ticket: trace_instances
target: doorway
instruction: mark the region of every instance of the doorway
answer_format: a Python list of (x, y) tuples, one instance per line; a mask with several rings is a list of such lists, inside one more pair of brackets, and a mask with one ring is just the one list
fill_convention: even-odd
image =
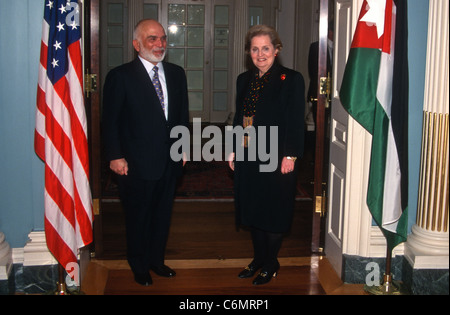
[[(105, 202), (109, 202), (109, 206), (117, 205), (117, 200), (112, 200), (103, 194), (102, 190), (107, 173), (107, 168), (101, 165), (100, 142), (100, 133), (95, 123), (99, 124), (100, 100), (102, 82), (108, 71), (116, 66), (134, 59), (135, 54), (131, 45), (131, 34), (135, 24), (142, 18), (158, 19), (168, 31), (169, 39), (167, 60), (185, 68), (190, 84), (189, 89), (191, 118), (200, 117), (203, 122), (214, 124), (224, 124), (230, 121), (234, 105), (233, 94), (235, 79), (242, 70), (235, 66), (236, 54), (242, 54), (243, 50), (236, 49), (235, 38), (244, 38), (248, 28), (251, 24), (264, 23), (277, 26), (277, 13), (280, 9), (277, 5), (278, 1), (247, 0), (242, 2), (247, 4), (244, 11), (239, 1), (231, 0), (199, 1), (190, 0), (184, 1), (130, 0), (91, 0), (86, 2), (98, 15), (97, 22), (99, 26), (98, 40), (96, 44), (101, 43), (97, 50), (91, 50), (93, 55), (97, 54), (99, 69), (99, 77), (97, 93), (98, 104), (91, 106), (93, 111), (98, 111), (92, 118), (93, 142), (91, 146), (93, 153), (93, 168), (95, 185), (93, 190), (96, 207), (96, 238), (95, 251), (98, 257), (102, 257), (104, 244), (109, 241), (104, 238), (104, 232), (121, 229), (111, 225), (106, 213)], [(301, 253), (311, 253), (312, 217), (313, 201), (302, 201), (297, 204), (297, 212), (302, 214), (297, 218), (304, 225), (302, 238), (310, 244)], [(213, 208), (218, 209), (219, 217), (225, 213), (233, 218), (234, 207), (230, 204), (209, 205)], [(305, 164), (304, 184), (309, 186), (312, 180), (307, 174), (311, 169), (309, 164)], [(311, 2), (298, 0), (296, 5), (297, 11), (296, 18), (300, 13), (300, 3)], [(298, 250), (290, 248), (287, 252), (298, 254)], [(306, 79), (308, 75), (304, 69), (299, 69)], [(235, 19), (245, 20), (246, 24), (239, 24)], [(243, 19), (238, 14), (245, 14), (247, 18)], [(95, 35), (91, 38), (91, 42), (95, 42)], [(237, 29), (235, 25), (245, 25)], [(95, 62), (90, 63), (92, 70)], [(197, 207), (204, 209), (204, 204)], [(292, 21), (293, 26), (298, 22)], [(245, 242), (241, 238), (238, 242)]]
[(185, 69), (188, 83), (188, 89), (190, 108), (190, 118), (201, 118), (203, 122), (224, 123), (229, 119), (233, 106), (232, 85), (234, 84), (231, 64), (233, 60), (234, 14), (234, 0), (222, 0), (206, 1), (188, 0), (180, 1), (174, 0), (160, 1), (150, 0), (140, 1), (118, 0), (106, 0), (101, 2), (101, 64), (102, 82), (110, 69), (135, 59), (135, 53), (131, 44), (133, 30), (138, 21), (145, 18), (159, 20), (167, 31), (168, 38), (167, 61), (178, 65)]

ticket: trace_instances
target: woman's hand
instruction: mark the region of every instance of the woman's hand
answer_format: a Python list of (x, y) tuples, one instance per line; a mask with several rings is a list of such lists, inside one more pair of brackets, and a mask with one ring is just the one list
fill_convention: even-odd
[(235, 153), (230, 153), (228, 157), (228, 162), (230, 168), (232, 168), (230, 169), (234, 171), (235, 167), (235, 163), (234, 165), (235, 161), (234, 162), (235, 158)]
[(291, 173), (294, 169), (295, 165), (295, 161), (286, 157), (284, 157), (282, 161), (281, 168), (281, 170), (282, 174), (286, 174)]

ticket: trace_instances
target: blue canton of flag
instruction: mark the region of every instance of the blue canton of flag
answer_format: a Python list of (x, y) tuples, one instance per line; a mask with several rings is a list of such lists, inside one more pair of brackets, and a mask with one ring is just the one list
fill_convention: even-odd
[(65, 0), (58, 0), (54, 1), (48, 1), (45, 7), (44, 18), (50, 27), (49, 34), (48, 58), (47, 63), (49, 66), (47, 69), (48, 77), (53, 84), (65, 76), (68, 70), (68, 64), (67, 47), (81, 39), (80, 14), (78, 3)]

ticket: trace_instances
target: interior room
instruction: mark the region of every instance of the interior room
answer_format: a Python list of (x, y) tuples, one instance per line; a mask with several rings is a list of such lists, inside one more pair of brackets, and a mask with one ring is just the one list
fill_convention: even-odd
[[(84, 0), (81, 8), (73, 0), (68, 8), (74, 13), (81, 11), (84, 99), (88, 147), (89, 181), (93, 209), (92, 242), (78, 253), (77, 264), (65, 272), (49, 249), (46, 233), (46, 165), (36, 152), (35, 141), (43, 17), (48, 0), (0, 1), (0, 148), (0, 164), (4, 166), (0, 188), (0, 295), (39, 295), (57, 292), (68, 273), (79, 276), (75, 289), (89, 295), (366, 295), (368, 280), (374, 279), (390, 286), (392, 279), (401, 284), (402, 294), (431, 295), (448, 294), (448, 0), (408, 0), (406, 13), (408, 78), (403, 81), (408, 85), (407, 136), (407, 214), (403, 241), (390, 251), (384, 232), (378, 225), (366, 203), (371, 165), (372, 135), (345, 110), (339, 95), (356, 28), (364, 5), (374, 5), (375, 0)], [(117, 179), (104, 158), (102, 138), (102, 94), (108, 71), (138, 58), (132, 43), (134, 27), (143, 18), (159, 20), (167, 35), (167, 61), (183, 68), (187, 78), (191, 142), (190, 151), (197, 152), (208, 145), (222, 151), (222, 158), (214, 161), (194, 160), (187, 162), (176, 189), (165, 263), (178, 272), (174, 278), (153, 277), (153, 285), (144, 287), (134, 282), (132, 272), (127, 262), (124, 213), (119, 196)], [(312, 80), (309, 69), (310, 46), (317, 42), (320, 47), (316, 68), (319, 73), (316, 86), (320, 91), (314, 99), (305, 94), (304, 131), (304, 154), (295, 161), (298, 168), (292, 226), (285, 235), (278, 257), (281, 266), (277, 277), (265, 285), (258, 286), (237, 277), (238, 272), (252, 261), (253, 249), (250, 230), (235, 225), (234, 175), (225, 159), (225, 142), (204, 131), (211, 127), (223, 134), (236, 115), (236, 78), (248, 69), (249, 60), (245, 52), (245, 37), (250, 27), (259, 24), (271, 25), (278, 33), (284, 46), (278, 57), (284, 67), (300, 72), (304, 78), (306, 92)], [(332, 50), (325, 48), (333, 42)]]

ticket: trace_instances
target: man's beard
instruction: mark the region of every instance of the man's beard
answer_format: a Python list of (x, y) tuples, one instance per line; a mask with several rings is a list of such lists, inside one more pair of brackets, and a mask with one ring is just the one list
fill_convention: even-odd
[[(164, 49), (155, 49), (151, 50), (151, 51), (146, 49), (142, 49), (140, 53), (141, 57), (148, 61), (152, 63), (156, 63), (160, 62), (164, 60), (166, 54), (166, 50)], [(161, 52), (162, 50), (163, 54), (159, 57), (155, 55), (154, 56), (154, 52)]]

